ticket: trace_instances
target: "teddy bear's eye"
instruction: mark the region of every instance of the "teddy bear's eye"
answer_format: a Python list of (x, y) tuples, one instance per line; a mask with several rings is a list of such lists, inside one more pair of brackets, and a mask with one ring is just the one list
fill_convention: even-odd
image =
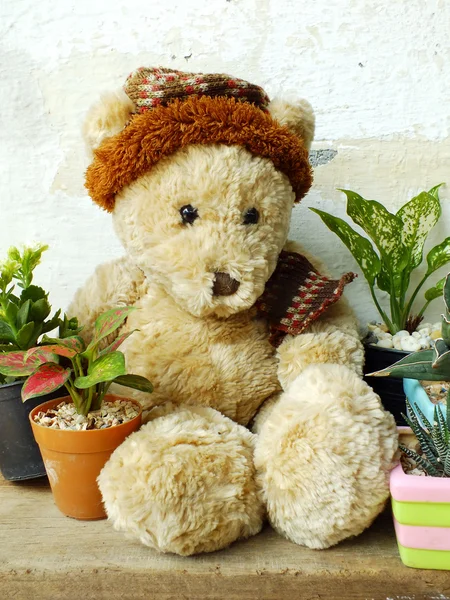
[(199, 217), (197, 209), (193, 207), (193, 206), (189, 204), (190, 205), (183, 205), (179, 211), (182, 218), (183, 223), (186, 224), (191, 224)]
[(255, 208), (250, 208), (245, 212), (243, 222), (245, 224), (256, 224), (259, 220), (259, 213), (257, 209)]

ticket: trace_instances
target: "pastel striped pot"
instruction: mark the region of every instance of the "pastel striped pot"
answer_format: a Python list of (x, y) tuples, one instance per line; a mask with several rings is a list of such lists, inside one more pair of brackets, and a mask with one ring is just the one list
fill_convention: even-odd
[(450, 570), (450, 478), (423, 477), (405, 474), (400, 464), (391, 472), (390, 481), (390, 487), (395, 528), (400, 556), (405, 565), (413, 568)]

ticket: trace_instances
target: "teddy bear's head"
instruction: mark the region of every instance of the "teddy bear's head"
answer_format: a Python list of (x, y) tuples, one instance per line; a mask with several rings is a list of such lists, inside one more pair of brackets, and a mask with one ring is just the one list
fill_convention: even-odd
[(310, 105), (303, 100), (293, 105), (283, 101), (269, 101), (262, 88), (222, 75), (193, 75), (161, 69), (140, 69), (129, 76), (123, 92), (106, 96), (88, 113), (84, 131), (86, 142), (94, 153), (94, 159), (87, 171), (86, 185), (93, 199), (112, 214), (116, 231), (130, 257), (150, 279), (160, 284), (175, 301), (195, 316), (215, 315), (225, 317), (251, 307), (262, 293), (266, 283), (274, 270), (287, 237), (292, 207), (309, 189), (311, 182), (308, 152), (314, 129), (314, 118)]

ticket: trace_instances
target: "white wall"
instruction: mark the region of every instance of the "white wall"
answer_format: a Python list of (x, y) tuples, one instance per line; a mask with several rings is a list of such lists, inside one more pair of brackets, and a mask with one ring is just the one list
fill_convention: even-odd
[[(86, 109), (101, 91), (120, 86), (128, 72), (139, 66), (170, 66), (181, 70), (227, 72), (262, 85), (270, 94), (300, 95), (310, 99), (317, 112), (316, 149), (336, 149), (335, 159), (316, 168), (314, 188), (293, 215), (292, 235), (326, 260), (336, 273), (358, 268), (347, 251), (307, 207), (313, 205), (343, 216), (345, 207), (342, 194), (335, 189), (342, 186), (383, 202), (393, 211), (418, 191), (445, 180), (448, 184), (441, 194), (444, 214), (430, 241), (436, 243), (450, 234), (450, 54), (449, 50), (450, 2), (443, 0), (320, 0), (313, 2), (290, 0), (88, 0), (3, 0), (0, 9), (0, 76), (1, 86), (0, 137), (0, 258), (10, 245), (39, 239), (51, 245), (35, 280), (50, 289), (54, 307), (67, 305), (74, 292), (98, 263), (121, 254), (110, 224), (110, 217), (91, 203), (82, 186), (86, 162), (79, 129)], [(346, 292), (364, 322), (377, 316), (362, 276)], [(429, 316), (433, 320), (442, 310), (438, 300)]]

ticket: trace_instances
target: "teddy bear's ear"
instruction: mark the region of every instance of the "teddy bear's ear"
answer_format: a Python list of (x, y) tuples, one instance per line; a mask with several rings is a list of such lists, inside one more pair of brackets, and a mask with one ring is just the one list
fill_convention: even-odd
[(135, 111), (135, 106), (131, 99), (126, 95), (123, 90), (111, 93), (103, 94), (98, 102), (93, 105), (88, 112), (83, 127), (83, 135), (87, 148), (91, 152), (100, 145), (105, 138), (110, 137), (120, 132), (129, 120), (131, 116)]
[(270, 102), (268, 109), (273, 118), (277, 120), (280, 124), (285, 126), (293, 133), (303, 139), (305, 147), (309, 150), (314, 136), (315, 122), (315, 116), (312, 107), (307, 100), (301, 99), (295, 102), (290, 102), (279, 98)]

